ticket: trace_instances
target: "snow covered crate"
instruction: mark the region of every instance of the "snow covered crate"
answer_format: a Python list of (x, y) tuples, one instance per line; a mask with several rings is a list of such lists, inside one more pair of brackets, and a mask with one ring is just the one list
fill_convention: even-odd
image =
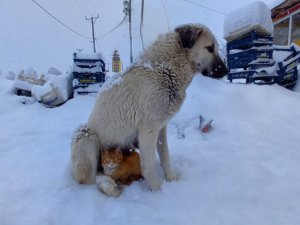
[(273, 49), (268, 47), (273, 44), (273, 38), (269, 35), (262, 35), (258, 34), (255, 30), (249, 31), (249, 33), (242, 37), (234, 40), (227, 43), (227, 61), (229, 68), (233, 69), (236, 68), (255, 68), (265, 66), (271, 66), (274, 64), (273, 57)]
[[(273, 59), (273, 48), (269, 47), (274, 43), (271, 35), (263, 35), (259, 34), (254, 30), (253, 30), (243, 36), (231, 41), (227, 43), (227, 62), (230, 72), (228, 75), (228, 79), (232, 82), (233, 79), (246, 79), (246, 83), (253, 82), (253, 76), (257, 73), (256, 69), (273, 66), (275, 63)], [(270, 82), (270, 79), (265, 79), (266, 83), (273, 83), (274, 79)]]
[(273, 27), (270, 10), (266, 4), (260, 1), (258, 1), (229, 13), (226, 17), (224, 23), (224, 39), (228, 40), (227, 47), (227, 63), (230, 70), (228, 77), (229, 81), (244, 79), (246, 83), (267, 84), (272, 84), (276, 83), (289, 89), (293, 89), (298, 79), (298, 74), (297, 65), (300, 64), (300, 47), (293, 45), (289, 47), (285, 46), (277, 46), (273, 45), (273, 40), (272, 35), (273, 31)]
[(73, 87), (75, 92), (80, 93), (98, 92), (98, 91), (100, 87), (105, 81), (105, 64), (102, 57), (100, 53), (91, 54), (75, 53), (74, 52), (73, 58), (74, 62), (73, 67)]
[(228, 66), (232, 69), (237, 68), (256, 68), (266, 66), (270, 66), (274, 65), (273, 56), (272, 57), (273, 51), (273, 49), (267, 48), (252, 48), (243, 51), (231, 54), (228, 54), (227, 59)]
[[(284, 50), (290, 52), (290, 55), (289, 55), (284, 59), (282, 61), (278, 62), (278, 68), (277, 73), (279, 76), (278, 84), (279, 84), (289, 89), (292, 89), (295, 85), (298, 79), (298, 71), (297, 67), (300, 63), (300, 48), (294, 44), (290, 46), (290, 49), (286, 50)], [(274, 48), (274, 50), (279, 50), (277, 51), (283, 50), (278, 47)]]
[(269, 46), (273, 45), (273, 38), (270, 34), (264, 35), (259, 34), (254, 30), (251, 31), (246, 35), (241, 38), (238, 38), (228, 42), (227, 45), (227, 52), (229, 55), (230, 50), (239, 49), (246, 50), (244, 49), (249, 49), (254, 47)]

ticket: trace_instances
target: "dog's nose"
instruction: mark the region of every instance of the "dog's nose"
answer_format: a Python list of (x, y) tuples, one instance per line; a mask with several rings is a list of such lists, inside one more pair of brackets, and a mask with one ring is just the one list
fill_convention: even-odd
[(224, 72), (222, 73), (227, 74), (229, 71), (227, 67), (226, 68), (225, 64), (222, 63), (220, 64), (216, 67), (214, 68), (213, 72)]
[(212, 70), (211, 75), (214, 78), (221, 78), (226, 75), (227, 75), (229, 71), (227, 67), (223, 64), (220, 64)]
[(221, 78), (228, 74), (229, 72), (229, 71), (225, 64), (218, 55), (217, 57), (216, 55), (216, 57), (213, 64), (213, 66), (214, 64), (213, 69), (211, 73), (211, 76), (214, 78)]

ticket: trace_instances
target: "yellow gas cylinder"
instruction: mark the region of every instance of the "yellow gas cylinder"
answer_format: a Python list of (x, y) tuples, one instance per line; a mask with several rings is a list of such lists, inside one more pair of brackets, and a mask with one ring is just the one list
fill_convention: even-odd
[(298, 45), (299, 47), (300, 45), (300, 38), (299, 38), (295, 40), (294, 39), (294, 43)]
[(113, 54), (112, 65), (112, 72), (116, 72), (118, 73), (122, 71), (122, 63), (120, 59), (120, 57), (118, 51), (119, 50), (115, 50)]

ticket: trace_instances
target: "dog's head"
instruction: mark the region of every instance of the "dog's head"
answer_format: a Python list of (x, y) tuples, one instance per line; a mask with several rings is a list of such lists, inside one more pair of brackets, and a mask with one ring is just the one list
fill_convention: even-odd
[(176, 28), (174, 32), (178, 33), (178, 37), (181, 47), (188, 50), (188, 56), (191, 64), (194, 70), (201, 73), (206, 76), (209, 76), (213, 78), (221, 78), (229, 72), (223, 61), (221, 59), (218, 53), (218, 45), (216, 40), (211, 31), (206, 27), (202, 25), (198, 24), (190, 24), (186, 25), (183, 25)]

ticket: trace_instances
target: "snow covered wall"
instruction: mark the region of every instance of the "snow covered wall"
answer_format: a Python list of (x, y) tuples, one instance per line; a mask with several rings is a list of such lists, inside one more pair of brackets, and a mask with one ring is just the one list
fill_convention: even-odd
[(242, 36), (252, 30), (257, 30), (255, 31), (261, 34), (272, 34), (274, 29), (273, 24), (271, 18), (271, 11), (269, 7), (265, 3), (260, 1), (255, 2), (247, 5), (243, 7), (233, 11), (227, 14), (224, 21), (224, 39), (230, 41)]

